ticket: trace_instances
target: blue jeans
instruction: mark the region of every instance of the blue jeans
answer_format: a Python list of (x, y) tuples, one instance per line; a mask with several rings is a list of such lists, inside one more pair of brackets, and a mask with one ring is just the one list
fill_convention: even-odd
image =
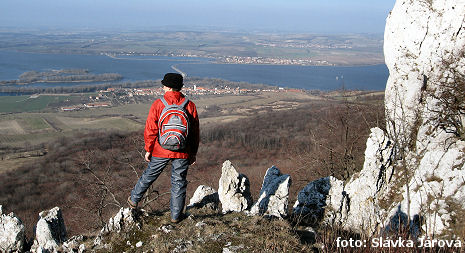
[(186, 180), (189, 163), (188, 159), (161, 158), (157, 157), (151, 157), (151, 161), (148, 163), (148, 167), (143, 173), (131, 192), (131, 200), (136, 203), (140, 202), (144, 194), (151, 185), (158, 177), (164, 169), (169, 161), (172, 161), (171, 184), (171, 197), (170, 202), (171, 218), (177, 220), (183, 211), (186, 197), (187, 179)]

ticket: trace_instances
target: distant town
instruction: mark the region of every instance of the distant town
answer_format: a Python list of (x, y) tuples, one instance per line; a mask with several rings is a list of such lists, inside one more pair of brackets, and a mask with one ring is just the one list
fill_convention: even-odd
[[(217, 63), (236, 64), (252, 64), (275, 65), (292, 65), (315, 66), (333, 66), (336, 65), (325, 60), (314, 60), (310, 58), (295, 59), (289, 58), (260, 57), (242, 56), (218, 56), (218, 57), (198, 55), (196, 54), (179, 54), (171, 53), (167, 56), (174, 57), (184, 57), (188, 58), (205, 57), (214, 59)], [(119, 52), (118, 54), (114, 53), (101, 53), (101, 55), (105, 55), (112, 58), (116, 59), (120, 56), (164, 56), (166, 55), (150, 54), (143, 54), (135, 52)]]
[[(109, 107), (114, 105), (129, 104), (144, 101), (153, 100), (157, 97), (162, 96), (164, 93), (162, 86), (155, 88), (108, 88), (104, 90), (99, 90), (95, 96), (89, 96), (87, 103), (61, 107), (61, 111), (73, 111), (104, 107)], [(213, 95), (239, 95), (266, 92), (292, 92), (299, 93), (304, 92), (304, 90), (296, 89), (278, 88), (274, 89), (264, 89), (258, 88), (256, 89), (224, 86), (219, 88), (211, 88), (194, 85), (190, 87), (184, 87), (182, 91), (185, 94), (190, 97), (195, 97)]]
[(232, 56), (228, 57), (221, 57), (217, 59), (221, 63), (244, 64), (263, 64), (286, 65), (302, 65), (307, 66), (314, 65), (330, 66), (334, 65), (325, 60), (313, 60), (309, 58), (305, 59), (291, 59), (279, 58), (257, 57), (249, 57)]

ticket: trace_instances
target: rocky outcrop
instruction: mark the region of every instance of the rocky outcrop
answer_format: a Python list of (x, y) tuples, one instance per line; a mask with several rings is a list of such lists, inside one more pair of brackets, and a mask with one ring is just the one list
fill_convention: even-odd
[(264, 178), (262, 186), (260, 193), (259, 198), (255, 204), (251, 207), (250, 213), (254, 215), (261, 214), (259, 215), (273, 216), (283, 218), (287, 216), (288, 203), (289, 195), (289, 188), (291, 184), (291, 179), (290, 175), (285, 175), (281, 174), (280, 170), (274, 166), (268, 169)]
[[(392, 217), (397, 217), (401, 214), (411, 221), (424, 220), (418, 230), (430, 235), (457, 235), (464, 223), (465, 197), (465, 145), (463, 133), (464, 128), (465, 54), (465, 1), (432, 0), (434, 1), (398, 1), (387, 21), (385, 36), (385, 51), (386, 63), (390, 71), (390, 76), (387, 84), (385, 101), (388, 120), (388, 133), (399, 148), (399, 155), (403, 159), (395, 164), (396, 174), (389, 194), (399, 199), (388, 208), (389, 214), (383, 224), (392, 223)], [(404, 182), (401, 186), (395, 182)]]
[(63, 218), (61, 210), (59, 207), (55, 207), (47, 211), (43, 211), (39, 213), (39, 220), (36, 226), (35, 233), (36, 234), (34, 242), (32, 249), (33, 252), (54, 252), (58, 251), (62, 243), (66, 241), (66, 229)]
[(0, 252), (22, 252), (24, 247), (25, 239), (25, 229), (23, 224), (21, 220), (12, 213), (7, 215), (3, 214), (2, 206), (0, 204)]
[(187, 209), (194, 208), (201, 208), (205, 207), (216, 210), (218, 207), (219, 203), (219, 199), (217, 191), (216, 191), (212, 188), (208, 186), (202, 185), (200, 185), (196, 190), (187, 207)]
[(341, 225), (345, 228), (372, 235), (388, 214), (387, 206), (393, 201), (382, 196), (388, 196), (391, 189), (391, 182), (393, 182), (394, 170), (393, 164), (396, 160), (396, 151), (393, 143), (380, 128), (373, 128), (366, 144), (364, 168), (359, 173), (355, 174), (347, 184), (343, 186), (341, 181), (338, 183), (338, 187), (333, 189), (329, 195), (331, 200), (328, 204), (328, 209), (325, 215), (324, 223)]
[(86, 248), (85, 244), (83, 243), (84, 239), (84, 236), (80, 235), (78, 236), (74, 236), (68, 240), (69, 241), (64, 242), (62, 247), (64, 252), (75, 252), (80, 253), (85, 252)]
[(124, 230), (127, 230), (133, 228), (133, 227), (138, 225), (134, 211), (129, 208), (124, 208), (122, 207), (115, 216), (110, 218), (108, 222), (105, 226), (101, 231), (101, 234), (105, 234), (110, 232), (114, 232), (118, 233)]
[(218, 193), (220, 201), (222, 205), (222, 210), (224, 214), (231, 211), (240, 212), (249, 209), (252, 203), (252, 199), (250, 191), (250, 184), (248, 179), (245, 175), (238, 173), (229, 160), (228, 160), (223, 163), (222, 170), (222, 174), (219, 181), (219, 186)]
[(339, 196), (343, 189), (343, 182), (331, 176), (312, 181), (298, 193), (297, 199), (293, 207), (293, 215), (298, 221), (302, 221), (308, 224), (315, 224), (324, 219), (325, 212), (334, 214), (340, 211), (337, 207), (343, 199)]
[(352, 177), (340, 190), (328, 193), (324, 215), (324, 222), (337, 223), (346, 228), (370, 235), (379, 232), (397, 229), (401, 226), (408, 226), (412, 235), (443, 236), (453, 236), (462, 233), (465, 222), (465, 135), (464, 126), (465, 100), (465, 1), (448, 1), (444, 0), (418, 1), (398, 0), (387, 20), (384, 46), (385, 60), (390, 73), (385, 92), (386, 131), (376, 128), (372, 129), (367, 145), (363, 170)]

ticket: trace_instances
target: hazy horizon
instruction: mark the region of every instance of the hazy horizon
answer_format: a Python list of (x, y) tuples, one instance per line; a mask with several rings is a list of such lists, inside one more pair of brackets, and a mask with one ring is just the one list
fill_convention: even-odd
[(132, 1), (88, 0), (75, 1), (69, 0), (48, 0), (42, 1), (20, 0), (4, 0), (1, 5), (0, 12), (0, 27), (28, 29), (73, 29), (123, 30), (166, 29), (226, 29), (246, 31), (291, 32), (324, 33), (384, 33), (385, 19), (394, 5), (394, 0), (382, 1), (356, 0), (352, 1), (334, 0), (327, 1), (321, 0), (308, 1), (300, 0), (271, 0), (247, 1), (243, 0), (218, 2), (209, 0), (199, 1), (174, 0), (169, 3), (145, 0), (136, 0)]

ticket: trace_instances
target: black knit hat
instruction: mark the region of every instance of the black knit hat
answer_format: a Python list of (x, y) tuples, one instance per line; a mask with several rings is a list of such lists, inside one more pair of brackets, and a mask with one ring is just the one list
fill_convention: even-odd
[(178, 90), (180, 90), (183, 86), (183, 77), (181, 74), (175, 73), (167, 73), (166, 75), (165, 73), (163, 80), (161, 81), (162, 85)]

